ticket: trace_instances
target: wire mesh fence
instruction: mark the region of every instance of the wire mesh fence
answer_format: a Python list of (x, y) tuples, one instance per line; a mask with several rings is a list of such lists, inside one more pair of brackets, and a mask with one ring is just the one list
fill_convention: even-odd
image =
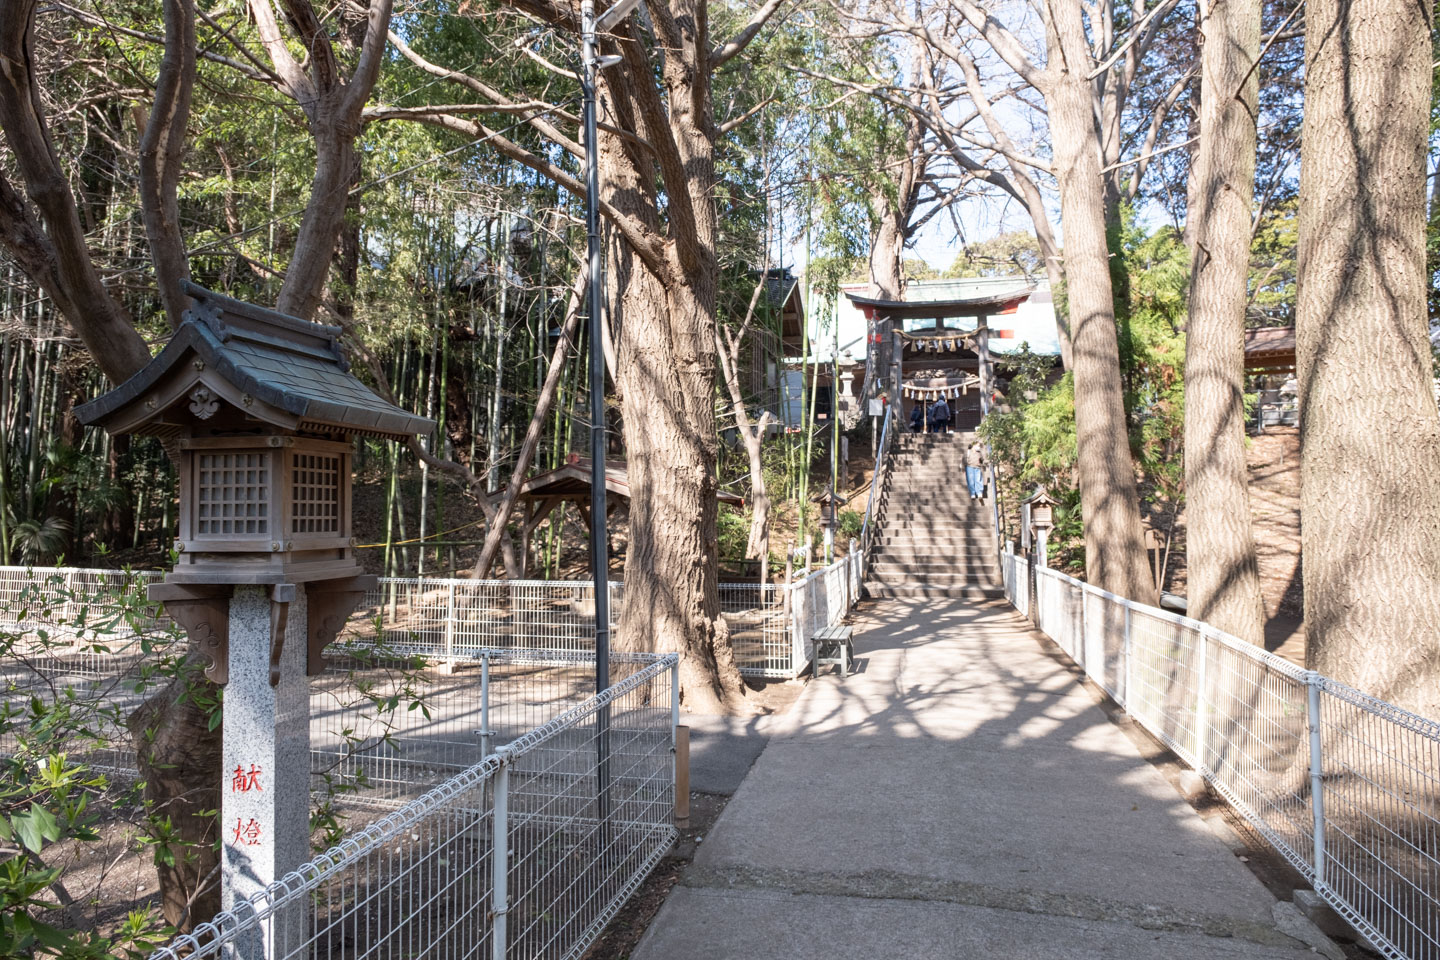
[[(472, 657), (481, 649), (517, 648), (574, 653), (593, 652), (595, 629), (594, 585), (589, 581), (482, 581), (433, 578), (382, 578), (348, 628), (349, 636), (380, 640), (393, 647), (434, 657)], [(793, 679), (810, 663), (805, 639), (837, 611), (847, 612), (859, 592), (846, 587), (854, 561), (844, 558), (794, 583), (719, 583), (720, 612), (726, 620), (740, 673), (756, 678)], [(610, 582), (611, 632), (619, 629), (624, 610), (624, 583)], [(812, 582), (823, 574), (824, 583)], [(808, 618), (797, 620), (797, 611)]]
[[(341, 805), (396, 807), (590, 697), (595, 689), (593, 654), (565, 654), (552, 651), (478, 650), (473, 658), (432, 661), (383, 648), (351, 644), (329, 657), (326, 670), (310, 682), (310, 764), (313, 793), (330, 795)], [(6, 658), (0, 670), (0, 711), (18, 720), (37, 700), (45, 710), (61, 704), (70, 714), (85, 712), (86, 743), (71, 745), (72, 757), (101, 772), (129, 779), (137, 774), (137, 761), (127, 718), (172, 676), (156, 663), (172, 653), (177, 637), (153, 637), (106, 643), (97, 641), (78, 658), (55, 652), (44, 657)], [(12, 756), (20, 747), (20, 722), (0, 727), (0, 752)], [(634, 655), (612, 654), (616, 666), (637, 662)]]
[(630, 676), (522, 735), (248, 899), (154, 954), (153, 960), (239, 955), (284, 960), (315, 957), (416, 958), (487, 957), (575, 957), (588, 947), (674, 841), (674, 734), (677, 709), (677, 657), (671, 655), (630, 663)]
[[(346, 627), (342, 640), (433, 659), (477, 660), (484, 652), (510, 649), (549, 652), (559, 657), (594, 652), (594, 585), (588, 581), (494, 581), (418, 578), (381, 578)], [(809, 637), (818, 629), (839, 622), (857, 600), (863, 574), (859, 551), (852, 548), (851, 554), (790, 583), (719, 583), (719, 600), (742, 676), (790, 680), (802, 674), (810, 661)], [(47, 607), (51, 623), (84, 619), (92, 626), (120, 622), (116, 597), (127, 585), (146, 584), (164, 576), (157, 571), (113, 571), (72, 568), (0, 567), (0, 623), (25, 628), (37, 625), (22, 622), (36, 604)], [(618, 628), (623, 613), (624, 583), (610, 582), (611, 631)], [(145, 608), (143, 629), (163, 629), (169, 622), (158, 606)], [(142, 612), (132, 606), (127, 615), (132, 624)]]
[(1385, 957), (1418, 960), (1440, 957), (1440, 724), (1369, 696), (1192, 619), (1115, 596), (1050, 569), (1032, 569), (1026, 559), (1006, 552), (1001, 559), (1008, 599), (1058, 645), (1141, 724), (1200, 774), (1314, 885), (1315, 889)]

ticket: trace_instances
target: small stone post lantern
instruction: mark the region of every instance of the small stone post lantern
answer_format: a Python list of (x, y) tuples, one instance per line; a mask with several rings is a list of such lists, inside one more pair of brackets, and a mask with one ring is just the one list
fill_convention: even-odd
[(1059, 503), (1051, 497), (1043, 485), (1037, 487), (1033, 494), (1021, 503), (1029, 518), (1029, 528), (1033, 535), (1035, 544), (1034, 555), (1041, 566), (1048, 566), (1046, 553), (1048, 533), (1053, 527), (1053, 508)]
[(826, 565), (833, 561), (835, 531), (837, 526), (837, 509), (849, 500), (839, 495), (832, 488), (828, 487), (812, 500), (820, 505), (820, 517), (822, 525), (824, 540), (824, 553)]
[[(221, 816), (223, 906), (227, 909), (302, 864), (309, 853), (309, 677), (324, 671), (323, 648), (334, 639), (376, 578), (364, 575), (352, 552), (351, 459), (354, 437), (365, 436), (400, 440), (431, 430), (434, 423), (383, 401), (352, 374), (339, 345), (340, 328), (303, 321), (188, 284), (192, 305), (163, 351), (125, 383), (75, 411), (81, 421), (112, 433), (158, 435), (180, 470), (178, 562), (164, 581), (148, 589), (211, 662), (205, 675), (225, 687)], [(264, 958), (264, 942), (301, 942), (304, 909), (275, 914), (253, 944), (237, 944), (237, 957)]]
[(1033, 494), (1022, 502), (1022, 532), (1029, 543), (1033, 543), (1030, 559), (1028, 593), (1031, 619), (1039, 625), (1037, 574), (1038, 567), (1048, 566), (1047, 549), (1048, 534), (1053, 525), (1053, 509), (1057, 502), (1048, 493), (1044, 486), (1040, 484)]

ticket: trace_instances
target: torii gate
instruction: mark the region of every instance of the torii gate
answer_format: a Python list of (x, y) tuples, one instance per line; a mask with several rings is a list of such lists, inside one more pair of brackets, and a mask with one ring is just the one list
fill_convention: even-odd
[[(878, 396), (882, 379), (885, 383), (884, 391), (897, 414), (902, 408), (902, 395), (910, 394), (919, 399), (965, 393), (973, 382), (979, 388), (982, 415), (988, 412), (994, 389), (993, 361), (990, 349), (989, 317), (1014, 314), (1036, 289), (1028, 284), (1021, 289), (975, 297), (922, 301), (885, 300), (845, 293), (868, 320), (867, 383), (874, 385)], [(902, 371), (920, 365), (945, 372), (944, 376), (906, 384)], [(944, 320), (975, 319), (974, 330), (945, 327)], [(932, 327), (905, 330), (905, 320), (931, 320)]]

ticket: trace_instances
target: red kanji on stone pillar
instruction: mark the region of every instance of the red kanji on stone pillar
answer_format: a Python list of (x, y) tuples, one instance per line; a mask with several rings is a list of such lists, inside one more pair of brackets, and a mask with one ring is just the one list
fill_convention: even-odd
[(249, 846), (254, 846), (260, 843), (262, 829), (260, 825), (253, 817), (246, 822), (237, 817), (232, 840), (234, 844)]
[(252, 790), (262, 790), (258, 779), (261, 773), (260, 767), (251, 763), (249, 770), (245, 771), (242, 765), (237, 765), (232, 776), (232, 792), (248, 792)]

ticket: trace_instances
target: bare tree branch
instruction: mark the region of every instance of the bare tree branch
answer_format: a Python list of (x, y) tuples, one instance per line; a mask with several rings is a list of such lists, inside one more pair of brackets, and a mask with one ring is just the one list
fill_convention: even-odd
[[(55, 154), (43, 117), (32, 51), (36, 0), (0, 0), (0, 23), (7, 24), (0, 37), (0, 127), (31, 201), (40, 215), (32, 217), (14, 190), (5, 190), (3, 220), (17, 232), (6, 230), (2, 241), (17, 254), (18, 261), (40, 268), (31, 277), (45, 289), (87, 346), (98, 367), (115, 385), (123, 381), (149, 361), (149, 352), (126, 311), (105, 288), (91, 258), (72, 190)], [(37, 245), (36, 227), (42, 220), (45, 226), (44, 245)]]
[(140, 207), (154, 265), (160, 297), (172, 329), (178, 328), (191, 302), (183, 287), (190, 274), (187, 250), (181, 227), (178, 199), (178, 186), (186, 144), (186, 130), (197, 64), (194, 0), (163, 0), (166, 42), (158, 73), (154, 103), (139, 146)]
[(735, 37), (711, 52), (710, 61), (712, 68), (717, 69), (744, 50), (783, 4), (786, 0), (767, 0)]

